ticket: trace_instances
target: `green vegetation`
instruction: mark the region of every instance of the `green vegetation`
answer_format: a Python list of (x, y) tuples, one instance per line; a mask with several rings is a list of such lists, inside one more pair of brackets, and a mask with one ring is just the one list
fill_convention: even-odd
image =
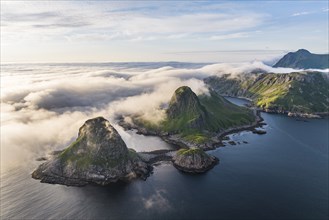
[(198, 154), (201, 155), (206, 155), (206, 154), (203, 150), (199, 148), (194, 147), (192, 148), (183, 148), (179, 150), (178, 149), (177, 155), (190, 156)]
[(198, 132), (192, 133), (191, 131), (191, 134), (188, 134), (184, 136), (184, 133), (182, 137), (186, 140), (190, 142), (199, 144), (207, 142), (210, 138), (208, 135), (201, 133), (196, 133)]
[[(112, 168), (117, 166), (127, 159), (128, 158), (117, 158), (117, 159), (102, 157), (102, 155), (98, 156), (95, 156), (94, 152), (91, 152), (92, 148), (87, 146), (87, 140), (89, 144), (90, 145), (91, 145), (95, 144), (94, 140), (90, 140), (88, 141), (86, 137), (87, 136), (80, 136), (61, 153), (59, 155), (60, 160), (61, 158), (62, 163), (68, 164), (73, 163), (75, 163), (76, 167), (81, 170), (85, 169), (92, 165), (101, 166), (105, 166), (109, 168)], [(135, 150), (130, 149), (129, 154), (132, 158), (135, 158), (136, 152), (132, 152)]]
[(328, 95), (329, 81), (322, 73), (316, 72), (294, 72), (296, 73), (282, 74), (269, 73), (248, 75), (243, 78), (238, 78), (232, 79), (227, 76), (219, 77), (211, 77), (205, 80), (206, 82), (220, 94), (235, 96), (241, 96), (251, 98), (256, 106), (265, 109), (280, 111), (287, 111), (303, 113), (324, 112), (328, 112), (329, 102), (329, 93)]
[(187, 141), (197, 144), (206, 143), (216, 133), (232, 127), (250, 124), (255, 121), (255, 117), (251, 110), (244, 107), (236, 106), (214, 92), (211, 90), (209, 95), (202, 95), (198, 97), (189, 87), (184, 86), (177, 89), (172, 97), (167, 110), (167, 116), (159, 125), (155, 126), (148, 122), (136, 119), (137, 124), (151, 131), (160, 132), (167, 132), (171, 134), (178, 134)]

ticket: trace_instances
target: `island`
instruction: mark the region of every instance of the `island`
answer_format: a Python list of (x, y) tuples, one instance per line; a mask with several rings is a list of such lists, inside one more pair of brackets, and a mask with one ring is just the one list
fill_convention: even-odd
[(104, 185), (119, 181), (129, 181), (136, 178), (146, 179), (152, 170), (149, 164), (145, 163), (137, 153), (132, 149), (128, 149), (126, 145), (117, 131), (107, 120), (102, 117), (98, 117), (93, 119), (87, 120), (79, 130), (78, 138), (69, 146), (65, 150), (58, 152), (47, 161), (39, 166), (32, 174), (33, 178), (42, 180), (41, 182), (67, 185), (70, 186), (83, 186), (90, 183)]
[(173, 165), (178, 169), (185, 172), (192, 173), (202, 173), (210, 169), (216, 165), (219, 161), (219, 159), (213, 156), (206, 153), (201, 149), (196, 147), (192, 147), (194, 148), (184, 148), (179, 150), (173, 158)]
[(121, 117), (120, 124), (126, 129), (136, 128), (142, 134), (159, 136), (164, 140), (177, 146), (177, 150), (160, 150), (152, 152), (142, 152), (138, 153), (132, 149), (128, 149), (126, 145), (119, 134), (109, 121), (102, 117), (97, 117), (86, 121), (79, 130), (77, 139), (62, 151), (58, 151), (49, 158), (42, 156), (43, 163), (32, 173), (32, 177), (45, 183), (60, 184), (71, 186), (82, 186), (90, 184), (106, 185), (117, 182), (128, 182), (135, 179), (146, 179), (152, 171), (153, 164), (162, 161), (170, 161), (178, 170), (188, 173), (204, 173), (218, 164), (219, 159), (204, 152), (219, 146), (224, 136), (230, 133), (248, 129), (253, 130), (259, 125), (262, 120), (255, 110), (234, 105), (213, 91), (197, 96), (188, 86), (182, 86), (175, 91), (166, 110), (166, 116), (160, 123), (145, 120), (138, 115), (130, 115), (130, 122), (123, 120), (129, 116)]

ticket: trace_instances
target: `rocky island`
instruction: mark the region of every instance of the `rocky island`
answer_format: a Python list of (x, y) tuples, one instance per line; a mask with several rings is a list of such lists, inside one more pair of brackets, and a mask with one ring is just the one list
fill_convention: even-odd
[(216, 165), (219, 161), (216, 157), (210, 155), (204, 152), (202, 149), (193, 147), (194, 148), (184, 148), (179, 150), (173, 158), (173, 165), (178, 169), (184, 172), (193, 173), (202, 173), (210, 169)]
[(157, 135), (161, 137), (166, 141), (174, 144), (178, 147), (178, 151), (160, 151), (138, 153), (132, 149), (128, 149), (118, 132), (105, 118), (99, 117), (87, 120), (79, 130), (78, 137), (72, 144), (62, 151), (57, 152), (51, 158), (41, 165), (32, 173), (32, 177), (46, 183), (62, 184), (70, 186), (82, 186), (88, 184), (106, 185), (117, 181), (129, 181), (137, 178), (146, 179), (152, 170), (152, 164), (161, 161), (171, 161), (178, 170), (190, 173), (200, 173), (205, 172), (215, 166), (219, 160), (215, 157), (208, 154), (203, 150), (214, 149), (224, 135), (228, 133), (255, 127), (261, 119), (250, 109), (234, 105), (213, 91), (203, 95), (197, 96), (187, 85), (177, 89), (170, 100), (169, 106), (166, 110), (166, 118), (158, 124), (154, 124), (135, 115), (131, 119), (132, 124), (121, 120), (121, 125), (126, 129), (135, 128), (142, 134)]
[(82, 186), (91, 183), (103, 185), (119, 181), (129, 181), (136, 178), (146, 179), (151, 170), (151, 166), (144, 162), (138, 154), (132, 149), (128, 149), (126, 145), (119, 134), (111, 124), (107, 120), (102, 117), (98, 117), (93, 119), (87, 120), (79, 130), (78, 138), (69, 147), (55, 155), (46, 162), (42, 164), (32, 173), (32, 177), (41, 180), (41, 182), (67, 185), (72, 186)]

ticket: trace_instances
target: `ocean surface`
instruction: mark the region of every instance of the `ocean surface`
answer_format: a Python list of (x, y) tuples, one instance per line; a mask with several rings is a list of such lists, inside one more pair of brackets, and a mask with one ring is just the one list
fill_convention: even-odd
[[(262, 116), (267, 124), (264, 128), (268, 134), (260, 135), (244, 132), (230, 135), (231, 139), (241, 143), (236, 145), (229, 145), (207, 152), (219, 158), (220, 163), (207, 173), (199, 175), (188, 175), (177, 170), (167, 161), (155, 167), (153, 173), (146, 181), (137, 180), (127, 184), (116, 184), (104, 187), (97, 186), (73, 187), (45, 184), (31, 178), (32, 171), (41, 163), (35, 160), (38, 156), (42, 156), (51, 149), (62, 148), (76, 137), (77, 130), (86, 117), (94, 116), (93, 112), (106, 115), (113, 107), (108, 108), (100, 103), (111, 100), (101, 95), (108, 89), (108, 85), (104, 85), (104, 90), (95, 91), (94, 86), (89, 90), (94, 92), (92, 98), (98, 102), (92, 104), (98, 107), (97, 111), (87, 106), (91, 96), (85, 99), (79, 96), (79, 87), (65, 87), (68, 83), (55, 64), (56, 74), (51, 66), (42, 67), (38, 75), (33, 67), (21, 67), (20, 71), (6, 67), (4, 78), (8, 84), (2, 84), (3, 100), (7, 104), (2, 106), (1, 149), (1, 219), (215, 219), (251, 219), (255, 220), (274, 219), (328, 219), (328, 136), (329, 130), (328, 119), (308, 120), (298, 120), (282, 115), (262, 113)], [(158, 138), (138, 135), (132, 131), (125, 132), (115, 125), (128, 146), (140, 151), (146, 151), (158, 149), (168, 149), (172, 147)], [(129, 74), (120, 70), (128, 71), (119, 65), (111, 74), (107, 71), (108, 66), (98, 66), (93, 76), (88, 78), (89, 86), (101, 75), (106, 75), (123, 82)], [(65, 89), (65, 97), (71, 99), (75, 98), (81, 101), (74, 106), (63, 105), (63, 93)], [(23, 80), (22, 88), (18, 94), (5, 85), (17, 85), (17, 80)], [(234, 98), (226, 98), (232, 102), (243, 106), (247, 101)], [(69, 75), (80, 74), (83, 67), (70, 69)], [(37, 92), (49, 81), (47, 88), (51, 87), (47, 94)], [(29, 73), (34, 78), (30, 81), (25, 81), (16, 74), (24, 76)], [(35, 91), (24, 92), (31, 88), (23, 87), (23, 83), (30, 83)], [(134, 64), (130, 64), (130, 71), (141, 71)], [(136, 80), (132, 88), (145, 85)], [(181, 64), (172, 63), (181, 68), (192, 68)], [(171, 70), (165, 73), (171, 77), (176, 73)], [(103, 78), (97, 82), (97, 88), (102, 85)], [(61, 103), (61, 108), (52, 108), (57, 103)], [(153, 64), (162, 69), (164, 64)], [(76, 81), (83, 76), (78, 75)], [(9, 165), (11, 161), (19, 161)], [(193, 67), (200, 68), (201, 64)], [(83, 91), (89, 88), (84, 86)], [(51, 103), (45, 101), (54, 100)], [(58, 143), (62, 139), (66, 141)], [(90, 69), (83, 74), (89, 73)], [(165, 83), (169, 82), (166, 77)]]
[[(32, 170), (21, 167), (3, 172), (1, 176), (1, 219), (175, 219), (307, 219), (328, 219), (328, 119), (300, 121), (285, 116), (262, 113), (266, 123), (267, 135), (258, 135), (247, 132), (231, 135), (232, 140), (245, 141), (249, 143), (217, 148), (210, 153), (220, 158), (220, 164), (205, 174), (197, 175), (190, 175), (177, 171), (171, 164), (167, 163), (155, 167), (154, 172), (146, 181), (137, 181), (127, 184), (118, 184), (105, 187), (92, 186), (82, 187), (72, 187), (44, 184), (31, 178), (30, 174)], [(238, 103), (243, 104), (243, 100), (228, 98)], [(141, 137), (145, 143), (147, 137)], [(150, 143), (155, 140), (151, 136)]]

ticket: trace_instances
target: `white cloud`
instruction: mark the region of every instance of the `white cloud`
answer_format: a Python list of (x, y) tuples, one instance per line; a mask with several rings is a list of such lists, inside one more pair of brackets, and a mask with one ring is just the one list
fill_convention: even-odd
[[(101, 115), (107, 118), (113, 123), (116, 115), (127, 114), (138, 114), (147, 119), (156, 122), (164, 117), (164, 109), (159, 107), (168, 103), (174, 91), (180, 86), (187, 85), (197, 94), (207, 93), (208, 89), (204, 84), (202, 79), (208, 76), (229, 73), (236, 76), (242, 73), (247, 73), (255, 69), (262, 69), (269, 72), (290, 72), (296, 70), (290, 69), (269, 67), (260, 62), (247, 63), (215, 64), (200, 67), (193, 64), (180, 67), (169, 66), (159, 63), (137, 64), (81, 64), (7, 65), (2, 65), (1, 88), (1, 160), (4, 166), (10, 163), (19, 163), (24, 160), (34, 160), (37, 156), (42, 156), (48, 151), (65, 148), (77, 135), (78, 129), (87, 119)], [(147, 206), (151, 206), (153, 199), (146, 201)]]
[[(172, 14), (169, 13), (157, 14), (157, 10), (146, 13), (143, 11), (133, 10), (126, 6), (127, 11), (123, 10), (122, 6), (115, 10), (116, 5), (111, 2), (107, 4), (102, 3), (70, 2), (63, 2), (33, 3), (26, 2), (22, 8), (15, 4), (3, 4), (3, 12), (1, 16), (2, 30), (7, 35), (6, 38), (13, 38), (18, 39), (22, 34), (17, 32), (23, 28), (33, 40), (36, 34), (38, 37), (45, 36), (54, 37), (64, 35), (68, 39), (80, 40), (81, 39), (108, 40), (112, 39), (147, 40), (153, 39), (148, 35), (163, 35), (162, 37), (174, 38), (187, 36), (188, 34), (223, 33), (242, 30), (254, 27), (262, 23), (265, 14), (250, 12), (234, 12), (227, 10), (223, 10), (219, 12), (204, 10), (197, 13), (194, 11), (188, 11)], [(80, 10), (72, 10), (78, 6)]]
[(241, 32), (239, 33), (228, 34), (220, 35), (211, 36), (210, 39), (211, 40), (223, 40), (232, 39), (241, 38), (245, 38), (249, 37), (249, 34), (245, 32)]
[(298, 16), (307, 15), (312, 13), (314, 12), (304, 11), (302, 12), (298, 12), (291, 15), (294, 16)]

